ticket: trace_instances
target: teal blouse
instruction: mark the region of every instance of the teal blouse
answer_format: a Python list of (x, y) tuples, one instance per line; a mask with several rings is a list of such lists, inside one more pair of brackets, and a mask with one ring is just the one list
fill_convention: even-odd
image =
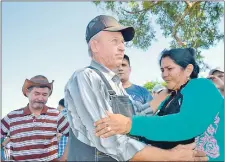
[(197, 136), (196, 141), (198, 149), (204, 150), (209, 158), (212, 160), (224, 160), (224, 112), (224, 100), (222, 96), (218, 90), (215, 86), (212, 81), (202, 78), (197, 79), (191, 79), (185, 87), (180, 91), (183, 96), (183, 100), (182, 104), (180, 108), (180, 113), (163, 116), (134, 116), (132, 119), (132, 128), (130, 132), (131, 135), (142, 136), (150, 140), (159, 141), (180, 141), (190, 139)]

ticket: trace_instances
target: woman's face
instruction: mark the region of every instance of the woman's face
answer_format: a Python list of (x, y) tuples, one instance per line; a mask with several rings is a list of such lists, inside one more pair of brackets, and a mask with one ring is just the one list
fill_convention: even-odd
[[(162, 58), (161, 63), (161, 74), (163, 79), (167, 84), (167, 88), (171, 90), (176, 90), (180, 89), (181, 86), (187, 82), (193, 70), (193, 66), (189, 64), (184, 70), (181, 66), (180, 66), (175, 63), (170, 57), (164, 57), (166, 58)], [(190, 71), (190, 66), (192, 66), (192, 71)]]

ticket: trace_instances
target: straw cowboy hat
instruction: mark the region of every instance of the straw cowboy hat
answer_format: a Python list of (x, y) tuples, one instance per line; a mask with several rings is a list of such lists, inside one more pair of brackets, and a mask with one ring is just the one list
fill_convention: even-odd
[(52, 93), (53, 88), (53, 84), (54, 80), (53, 79), (51, 83), (50, 84), (48, 80), (45, 76), (39, 75), (33, 77), (29, 80), (30, 79), (26, 79), (23, 85), (22, 90), (23, 94), (27, 97), (26, 93), (30, 87), (38, 86), (39, 87), (48, 87), (50, 89), (50, 93), (49, 97)]

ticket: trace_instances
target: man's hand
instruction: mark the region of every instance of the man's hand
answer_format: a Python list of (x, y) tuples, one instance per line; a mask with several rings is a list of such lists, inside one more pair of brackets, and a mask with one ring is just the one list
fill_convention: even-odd
[(170, 150), (166, 150), (150, 146), (147, 146), (143, 149), (135, 154), (129, 161), (208, 161), (208, 159), (205, 154), (204, 152), (193, 150), (195, 149), (195, 145), (193, 142), (192, 144), (184, 145), (180, 145)]
[(183, 145), (179, 145), (176, 147), (170, 150), (171, 154), (171, 159), (169, 160), (174, 161), (208, 161), (208, 158), (204, 152), (200, 151), (194, 150), (196, 146), (195, 143), (191, 143), (193, 144)]
[(96, 136), (101, 136), (99, 137), (105, 138), (118, 134), (126, 134), (130, 132), (131, 128), (131, 123), (132, 123), (131, 119), (127, 117), (120, 114), (115, 114), (108, 112), (107, 113), (108, 117), (103, 118), (95, 122), (94, 124), (96, 128), (95, 130), (96, 134)]
[(59, 142), (62, 135), (62, 133), (58, 133), (56, 134), (57, 138), (58, 142)]

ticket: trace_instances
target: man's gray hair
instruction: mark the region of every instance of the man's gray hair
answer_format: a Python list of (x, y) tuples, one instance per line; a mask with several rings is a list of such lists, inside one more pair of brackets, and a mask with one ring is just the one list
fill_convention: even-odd
[(99, 33), (98, 33), (95, 35), (89, 40), (88, 45), (88, 53), (91, 58), (93, 55), (91, 48), (90, 42), (95, 39), (99, 36)]

